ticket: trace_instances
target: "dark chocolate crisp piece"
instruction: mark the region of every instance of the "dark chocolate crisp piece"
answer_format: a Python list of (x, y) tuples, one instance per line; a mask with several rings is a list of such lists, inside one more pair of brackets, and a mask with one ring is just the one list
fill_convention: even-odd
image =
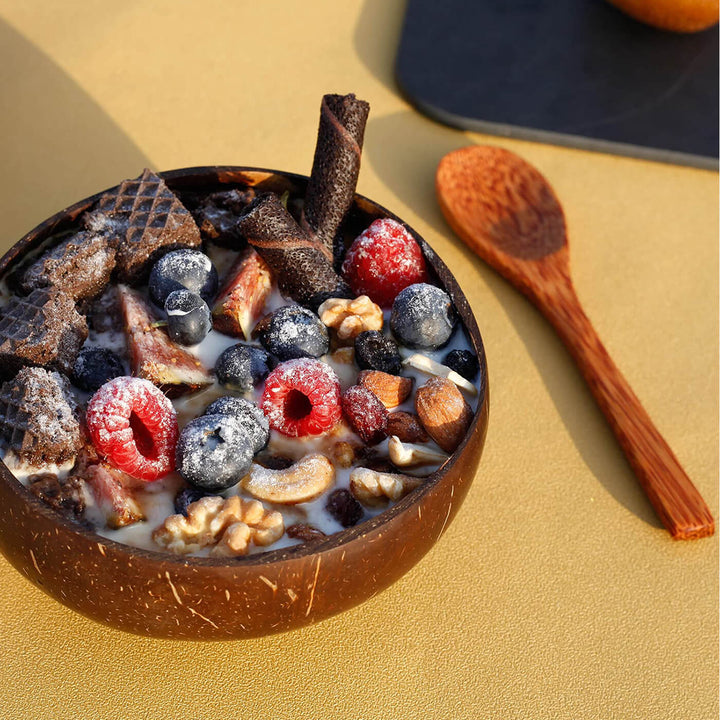
[(49, 287), (35, 289), (26, 297), (13, 297), (0, 317), (0, 375), (8, 377), (13, 374), (23, 365), (30, 365), (54, 367), (69, 375), (80, 349), (88, 335), (86, 320), (75, 310), (75, 303), (71, 297), (56, 288)]
[(30, 492), (49, 506), (68, 518), (75, 519), (81, 518), (84, 514), (86, 505), (82, 489), (82, 481), (76, 477), (68, 477), (62, 481), (53, 473), (39, 473), (28, 478), (28, 488)]
[(200, 232), (191, 214), (157, 174), (146, 168), (141, 176), (135, 179), (123, 181), (117, 188), (105, 194), (100, 198), (94, 211), (85, 217), (85, 224), (89, 230), (105, 234), (111, 242), (117, 242), (117, 272), (121, 282), (138, 283), (146, 278), (154, 261), (167, 251), (183, 247), (198, 247), (201, 243)]
[(237, 226), (240, 215), (246, 206), (255, 198), (256, 194), (253, 188), (234, 189), (212, 193), (197, 201), (191, 209), (192, 214), (204, 239), (208, 240), (220, 246), (239, 251), (246, 245), (246, 241), (239, 232)]
[(259, 196), (248, 206), (239, 224), (240, 232), (264, 259), (277, 279), (281, 293), (314, 310), (328, 297), (353, 297), (352, 292), (343, 280), (336, 274), (326, 251), (298, 225), (275, 194), (269, 193)]
[(27, 293), (39, 287), (54, 286), (76, 300), (95, 297), (100, 294), (107, 285), (115, 265), (115, 250), (106, 237), (88, 232), (78, 232), (47, 251), (25, 271), (20, 284), (23, 291)]
[(75, 405), (67, 378), (57, 372), (35, 367), (22, 369), (13, 380), (7, 381), (0, 386), (0, 431), (7, 440), (10, 447), (20, 459), (34, 466), (50, 463), (60, 464), (74, 456), (83, 444)]
[(365, 126), (369, 112), (369, 104), (356, 98), (354, 94), (343, 95), (327, 94), (322, 100), (317, 142), (311, 175), (307, 188), (301, 225), (312, 233), (329, 250), (338, 266), (341, 259), (343, 247), (340, 229), (353, 200), (358, 177)]
[(122, 318), (118, 294), (116, 286), (112, 285), (100, 296), (90, 301), (84, 301), (78, 305), (78, 310), (81, 314), (85, 315), (90, 329), (98, 333), (107, 332), (113, 330), (118, 331), (123, 329)]

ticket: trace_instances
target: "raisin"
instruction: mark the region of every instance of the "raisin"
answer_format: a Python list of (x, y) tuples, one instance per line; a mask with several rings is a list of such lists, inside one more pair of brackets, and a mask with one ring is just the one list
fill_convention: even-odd
[(327, 537), (326, 534), (320, 530), (310, 525), (303, 523), (297, 523), (290, 526), (286, 529), (286, 534), (291, 538), (301, 540), (304, 542), (309, 542)]
[(260, 453), (255, 457), (254, 461), (261, 466), (271, 470), (283, 470), (288, 468), (294, 464), (295, 460), (284, 456), (269, 454), (271, 453)]
[(346, 528), (354, 526), (362, 519), (364, 513), (361, 505), (347, 489), (337, 489), (329, 495), (326, 505), (326, 509), (334, 519), (338, 521), (342, 526)]

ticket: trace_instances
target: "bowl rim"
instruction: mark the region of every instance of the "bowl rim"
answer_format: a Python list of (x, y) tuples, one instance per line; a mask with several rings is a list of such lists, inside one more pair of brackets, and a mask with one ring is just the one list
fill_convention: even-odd
[[(136, 557), (148, 561), (176, 566), (212, 569), (223, 568), (239, 569), (245, 566), (266, 565), (318, 555), (345, 545), (375, 530), (411, 508), (459, 461), (465, 447), (483, 417), (487, 419), (488, 391), (487, 363), (482, 337), (470, 305), (457, 280), (443, 261), (418, 232), (391, 211), (368, 197), (355, 192), (352, 205), (365, 213), (370, 206), (381, 215), (401, 223), (419, 243), (425, 257), (451, 297), (463, 325), (455, 331), (465, 332), (478, 357), (480, 369), (481, 393), (472, 421), (462, 441), (449, 458), (436, 470), (425, 478), (424, 483), (381, 512), (353, 527), (347, 528), (319, 540), (232, 558), (176, 555), (162, 550), (152, 550), (126, 544), (103, 536), (86, 526), (71, 520), (46, 505), (18, 480), (4, 462), (0, 459), (0, 480), (33, 509), (70, 532), (78, 534), (89, 542), (115, 554)], [(33, 228), (9, 248), (0, 259), (0, 281), (4, 278), (14, 262), (21, 259), (27, 252), (26, 244), (34, 251), (50, 238), (59, 224), (70, 217), (73, 222), (105, 193), (117, 188), (117, 184), (78, 201), (54, 214)], [(302, 185), (308, 183), (309, 177), (298, 173), (251, 166), (218, 165), (214, 166), (195, 166), (158, 172), (172, 190), (173, 181), (191, 176), (206, 175), (221, 184), (241, 184), (245, 173), (268, 176), (257, 183), (276, 177), (289, 179)]]

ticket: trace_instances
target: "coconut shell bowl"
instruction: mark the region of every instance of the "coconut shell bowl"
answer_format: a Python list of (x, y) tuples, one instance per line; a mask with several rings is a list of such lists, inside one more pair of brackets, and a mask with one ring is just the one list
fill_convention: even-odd
[[(416, 489), (380, 513), (359, 524), (315, 541), (235, 558), (180, 556), (159, 550), (149, 551), (115, 542), (60, 514), (37, 498), (0, 462), (0, 550), (14, 567), (41, 590), (68, 607), (92, 619), (118, 629), (151, 637), (202, 640), (223, 640), (255, 637), (306, 626), (358, 605), (391, 585), (421, 560), (442, 535), (458, 511), (478, 469), (488, 424), (487, 371), (481, 336), (467, 300), (448, 268), (416, 231), (408, 229), (420, 245), (433, 280), (451, 296), (464, 332), (480, 363), (480, 394), (474, 416), (464, 439), (448, 459)], [(160, 173), (171, 190), (181, 195), (210, 193), (233, 188), (289, 193), (290, 203), (304, 197), (308, 178), (294, 174), (244, 167), (202, 167)], [(81, 226), (81, 219), (102, 193), (73, 204), (39, 225), (13, 246), (0, 261), (0, 277), (4, 277), (40, 248), (51, 247), (62, 235)], [(346, 232), (357, 235), (377, 218), (400, 219), (376, 203), (357, 194), (346, 222)]]

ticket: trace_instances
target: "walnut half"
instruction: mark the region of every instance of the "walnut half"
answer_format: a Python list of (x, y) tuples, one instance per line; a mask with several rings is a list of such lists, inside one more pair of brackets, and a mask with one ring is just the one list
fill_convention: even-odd
[(153, 540), (159, 545), (176, 554), (188, 554), (212, 545), (211, 556), (237, 556), (247, 554), (251, 542), (258, 546), (267, 546), (278, 540), (285, 533), (282, 515), (275, 511), (268, 511), (258, 500), (245, 500), (236, 495), (226, 499), (215, 496), (208, 496), (190, 504), (187, 509), (187, 517), (181, 514), (171, 515), (153, 533)]
[(328, 327), (335, 329), (339, 341), (352, 341), (360, 332), (372, 330), (382, 330), (383, 324), (383, 310), (367, 296), (362, 295), (354, 299), (338, 298), (331, 298), (322, 303), (317, 311), (322, 322)]

